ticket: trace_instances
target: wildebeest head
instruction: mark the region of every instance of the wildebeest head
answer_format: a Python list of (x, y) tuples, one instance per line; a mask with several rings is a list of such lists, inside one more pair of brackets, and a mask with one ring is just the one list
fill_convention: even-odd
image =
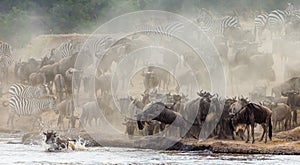
[(57, 133), (52, 130), (52, 131), (43, 132), (43, 133), (46, 137), (45, 143), (47, 144), (51, 144), (56, 143)]

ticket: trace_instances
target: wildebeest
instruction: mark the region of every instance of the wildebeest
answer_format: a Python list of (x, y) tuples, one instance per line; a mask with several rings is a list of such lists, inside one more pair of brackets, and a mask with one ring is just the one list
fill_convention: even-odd
[(46, 137), (45, 143), (50, 145), (50, 148), (48, 148), (48, 151), (54, 151), (65, 150), (70, 149), (75, 150), (75, 146), (74, 144), (75, 140), (70, 140), (63, 138), (59, 137), (56, 132), (52, 131), (46, 131), (48, 132), (43, 132), (43, 133)]
[(93, 102), (88, 102), (83, 105), (82, 109), (82, 113), (80, 117), (80, 121), (81, 121), (83, 126), (87, 126), (87, 124), (90, 126), (92, 126), (92, 122), (93, 120), (95, 121), (95, 125), (97, 125), (99, 124), (98, 121), (101, 117), (101, 113), (99, 109), (96, 101), (91, 101)]
[(95, 90), (96, 90), (100, 89), (101, 91), (101, 96), (105, 95), (106, 94), (110, 91), (111, 87), (112, 75), (111, 73), (106, 72), (102, 74), (98, 77), (96, 75), (95, 84)]
[(75, 119), (74, 112), (75, 109), (73, 100), (69, 98), (69, 99), (64, 100), (57, 104), (57, 108), (59, 115), (57, 123), (57, 127), (65, 129), (64, 124), (64, 118), (67, 118), (69, 120), (68, 127), (71, 128), (71, 127), (74, 128), (75, 126), (75, 124), (73, 120)]
[(65, 80), (62, 74), (56, 74), (53, 81), (53, 84), (55, 88), (55, 93), (58, 97), (58, 100), (59, 102), (63, 100), (63, 98), (67, 96), (67, 87), (65, 81)]
[[(160, 102), (155, 102), (157, 103), (151, 103), (144, 107), (144, 108), (143, 112), (137, 115), (137, 119), (138, 127), (140, 130), (144, 128), (142, 121), (149, 121), (154, 120), (159, 121), (165, 124), (172, 124), (173, 126), (188, 130), (189, 126), (188, 127), (189, 124), (192, 125), (192, 123), (190, 123), (186, 120), (183, 118), (181, 114), (170, 109), (164, 104)], [(180, 131), (180, 137), (183, 137), (185, 132)], [(193, 137), (197, 138), (196, 136)]]
[[(142, 100), (140, 100), (136, 98), (135, 99), (131, 97), (130, 98), (131, 101), (128, 108), (129, 108), (130, 113), (129, 114), (130, 117), (134, 117), (138, 114), (143, 112), (143, 108), (146, 107), (144, 106), (150, 102), (149, 98), (149, 94), (145, 93), (143, 96)], [(146, 121), (148, 122), (141, 122), (140, 129), (141, 130), (143, 129), (143, 132), (139, 132), (142, 133), (144, 135), (152, 135), (158, 133), (164, 129), (163, 124), (162, 124), (158, 122), (152, 122)], [(144, 128), (144, 125), (147, 124), (145, 129), (141, 128), (142, 124)], [(125, 125), (128, 126), (130, 125)], [(136, 124), (136, 121), (135, 122)]]
[(291, 109), (287, 104), (281, 103), (282, 104), (271, 105), (270, 108), (272, 111), (272, 120), (274, 128), (275, 131), (277, 127), (277, 124), (279, 124), (279, 122), (284, 122), (284, 128), (286, 131), (288, 127), (291, 128), (291, 117), (292, 119), (291, 113)]
[(249, 103), (249, 100), (246, 98), (238, 98), (238, 100), (234, 100), (236, 101), (232, 103), (229, 108), (230, 113), (235, 113), (239, 111), (241, 109), (243, 109), (241, 108)]
[(281, 96), (281, 92), (284, 92), (292, 90), (296, 90), (296, 91), (300, 89), (300, 77), (294, 77), (272, 88), (272, 95), (276, 97), (280, 97)]
[(29, 75), (29, 84), (33, 86), (45, 84), (46, 82), (46, 77), (44, 73), (36, 72), (32, 73)]
[(272, 125), (271, 121), (272, 111), (268, 108), (264, 106), (255, 104), (253, 103), (249, 103), (246, 105), (240, 110), (236, 113), (231, 116), (230, 121), (231, 127), (235, 128), (240, 124), (246, 124), (247, 134), (248, 134), (246, 142), (246, 144), (249, 140), (249, 126), (251, 126), (252, 143), (256, 142), (255, 141), (254, 136), (254, 127), (255, 123), (261, 124), (263, 128), (263, 133), (259, 141), (263, 140), (264, 135), (266, 135), (265, 138), (265, 144), (267, 141), (267, 133), (269, 136), (270, 141), (272, 138)]
[(15, 77), (17, 77), (18, 78), (20, 82), (25, 83), (23, 82), (28, 82), (29, 76), (30, 74), (39, 70), (39, 66), (40, 66), (39, 62), (33, 58), (30, 58), (28, 61), (24, 62), (20, 62), (15, 64)]
[(39, 69), (39, 72), (45, 74), (46, 78), (46, 82), (49, 83), (53, 81), (56, 74), (59, 73), (58, 70), (58, 63), (56, 63), (52, 64), (46, 65)]
[(300, 105), (300, 96), (299, 92), (294, 90), (292, 90), (285, 92), (281, 92), (282, 95), (289, 98), (287, 100), (287, 105), (291, 107), (292, 111), (292, 119), (293, 125), (296, 125), (297, 123), (297, 107), (299, 107)]

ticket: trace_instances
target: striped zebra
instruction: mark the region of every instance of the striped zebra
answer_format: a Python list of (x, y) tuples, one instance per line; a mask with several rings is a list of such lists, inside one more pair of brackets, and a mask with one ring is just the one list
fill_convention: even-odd
[(224, 34), (225, 30), (233, 28), (237, 28), (240, 27), (239, 19), (235, 16), (226, 16), (219, 18), (214, 17), (208, 10), (204, 9), (203, 8), (200, 12), (200, 15), (196, 18), (196, 22), (199, 24), (201, 29), (205, 32), (209, 34), (214, 37), (219, 36), (224, 36)]
[(170, 40), (176, 32), (178, 32), (185, 26), (181, 23), (177, 22), (172, 22), (165, 25), (143, 25), (139, 27), (136, 27), (138, 32), (139, 32), (146, 35), (150, 36), (154, 36), (154, 37), (158, 36), (158, 39), (162, 40), (165, 38), (169, 39)]
[(44, 85), (36, 86), (32, 86), (21, 84), (14, 84), (12, 85), (11, 85), (8, 91), (8, 92), (10, 95), (10, 97), (18, 96), (29, 99), (34, 98), (39, 98), (44, 96), (48, 94), (49, 89)]
[(20, 116), (33, 116), (34, 118), (32, 129), (33, 129), (37, 120), (41, 121), (41, 117), (40, 115), (44, 112), (48, 111), (53, 110), (56, 112), (56, 98), (53, 96), (46, 96), (42, 98), (32, 98), (30, 99), (26, 98), (16, 95), (15, 95), (10, 98), (8, 105), (9, 107), (9, 117), (7, 123), (8, 126), (11, 126), (11, 128), (14, 128), (13, 119), (14, 121), (15, 114), (16, 114)]
[(271, 37), (273, 37), (276, 33), (280, 35), (284, 33), (285, 28), (287, 24), (294, 15), (296, 10), (293, 4), (292, 3), (288, 3), (288, 7), (284, 10), (273, 10), (268, 16), (268, 22), (269, 30), (272, 32)]
[(76, 46), (74, 45), (72, 40), (68, 40), (62, 43), (56, 48), (55, 48), (53, 53), (53, 57), (55, 61), (59, 61), (61, 59), (66, 57), (71, 56), (75, 53)]
[(103, 54), (105, 50), (111, 46), (112, 46), (113, 40), (113, 38), (109, 36), (105, 36), (101, 37), (94, 37), (90, 39), (87, 40), (85, 44), (86, 44), (85, 48), (89, 51), (88, 52), (92, 54), (94, 58), (95, 57), (100, 58)]
[(260, 14), (254, 18), (254, 30), (255, 40), (259, 42), (261, 42), (261, 39), (262, 33), (266, 26), (267, 25), (268, 17), (269, 14), (267, 13), (264, 13)]
[(1, 74), (0, 79), (3, 80), (7, 80), (8, 68), (12, 63), (13, 65), (14, 60), (13, 59), (12, 53), (12, 49), (10, 45), (8, 43), (1, 41), (0, 42), (0, 70)]

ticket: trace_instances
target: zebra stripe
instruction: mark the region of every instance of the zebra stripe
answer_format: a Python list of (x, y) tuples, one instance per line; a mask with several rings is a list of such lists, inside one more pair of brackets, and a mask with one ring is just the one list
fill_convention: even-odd
[(268, 15), (266, 12), (265, 14), (261, 14), (257, 16), (254, 20), (254, 25), (257, 30), (262, 30), (266, 27), (267, 23)]
[(0, 55), (2, 56), (3, 55), (8, 56), (12, 56), (12, 50), (11, 46), (7, 43), (2, 41), (0, 41)]
[(8, 43), (1, 41), (0, 42), (0, 66), (3, 73), (3, 74), (4, 77), (1, 78), (5, 78), (7, 74), (7, 70), (9, 65), (13, 64), (14, 60), (13, 59), (12, 53), (12, 49), (10, 45)]
[(265, 28), (266, 28), (268, 20), (268, 14), (266, 13), (262, 14), (261, 14), (255, 17), (254, 22), (254, 33), (256, 40), (258, 40), (260, 43), (262, 33)]
[(20, 84), (13, 84), (9, 89), (9, 91), (8, 91), (11, 97), (18, 96), (25, 98), (38, 98), (46, 95), (47, 93), (46, 87), (44, 86), (31, 86)]
[(296, 10), (295, 9), (294, 5), (290, 3), (288, 3), (288, 7), (284, 10), (273, 10), (268, 16), (268, 24), (271, 31), (273, 31), (284, 28), (284, 26), (294, 14)]
[(109, 36), (103, 36), (105, 37), (97, 38), (99, 37), (95, 38), (89, 39), (86, 44), (86, 47), (91, 54), (97, 57), (101, 55), (107, 48), (111, 46), (113, 42), (113, 38)]
[(62, 43), (55, 49), (54, 50), (53, 55), (56, 60), (59, 60), (66, 57), (71, 56), (74, 54), (75, 46), (73, 45), (71, 40), (69, 40), (67, 41)]
[(212, 34), (214, 36), (220, 35), (223, 36), (226, 29), (235, 28), (239, 27), (239, 21), (237, 17), (233, 16), (227, 16), (220, 18), (214, 18), (209, 12), (204, 10), (205, 11), (202, 11), (196, 20), (197, 23), (200, 24), (200, 28), (205, 32)]
[(36, 98), (29, 99), (19, 96), (15, 95), (10, 98), (9, 103), (10, 112), (17, 113), (15, 114), (22, 115), (38, 115), (45, 111), (52, 110), (56, 109), (55, 97), (49, 97), (36, 99)]
[(138, 30), (138, 32), (144, 33), (142, 34), (148, 35), (159, 36), (160, 39), (163, 39), (163, 37), (173, 38), (171, 37), (177, 32), (184, 27), (182, 23), (176, 22), (172, 22), (162, 26), (164, 25), (158, 25), (154, 26), (148, 25), (142, 26), (136, 30)]

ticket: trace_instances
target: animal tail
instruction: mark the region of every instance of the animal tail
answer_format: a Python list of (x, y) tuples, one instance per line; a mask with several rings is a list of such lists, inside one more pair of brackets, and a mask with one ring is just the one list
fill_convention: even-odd
[(269, 122), (269, 139), (272, 140), (272, 123), (270, 119)]
[(9, 101), (3, 101), (2, 104), (5, 108), (6, 107), (9, 105)]

